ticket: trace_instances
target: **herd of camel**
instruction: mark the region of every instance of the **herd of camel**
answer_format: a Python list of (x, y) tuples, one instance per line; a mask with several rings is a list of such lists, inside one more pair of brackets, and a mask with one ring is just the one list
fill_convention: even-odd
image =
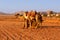
[[(41, 26), (42, 24), (42, 20), (43, 22), (41, 14), (39, 12), (33, 11), (29, 11), (31, 12), (26, 11), (26, 13), (25, 11), (23, 15), (24, 21), (24, 28), (37, 28)], [(17, 15), (19, 15), (18, 13)]]
[(45, 15), (44, 13), (42, 17), (42, 13), (40, 12), (36, 12), (38, 11), (30, 10), (32, 11), (27, 11), (23, 12), (23, 15), (20, 15), (19, 13), (15, 15), (16, 17), (17, 18), (21, 16), (23, 16), (24, 20), (24, 28), (33, 28), (31, 27), (36, 28), (38, 28), (42, 26), (43, 19), (42, 19), (43, 16), (47, 17), (58, 17), (59, 19), (60, 15), (60, 14), (56, 12), (51, 11), (47, 11)]

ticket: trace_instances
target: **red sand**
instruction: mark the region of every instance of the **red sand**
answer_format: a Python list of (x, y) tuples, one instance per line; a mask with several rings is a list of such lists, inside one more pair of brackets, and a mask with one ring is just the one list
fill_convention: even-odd
[[(19, 18), (19, 22), (18, 19), (14, 19), (13, 22), (11, 19), (7, 20), (3, 19), (5, 20), (2, 19), (0, 22), (0, 40), (60, 40), (60, 24), (59, 26), (60, 22), (59, 21), (60, 19), (54, 20), (56, 19), (51, 20), (47, 18), (45, 19), (44, 20), (41, 28), (35, 29), (22, 29), (24, 26), (24, 22), (22, 20), (21, 22)], [(2, 20), (3, 20), (3, 21), (2, 22)]]

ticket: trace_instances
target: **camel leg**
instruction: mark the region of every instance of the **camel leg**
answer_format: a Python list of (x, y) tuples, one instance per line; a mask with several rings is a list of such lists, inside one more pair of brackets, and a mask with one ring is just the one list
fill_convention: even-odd
[(33, 28), (37, 29), (37, 23), (35, 23), (35, 27)]
[(42, 23), (40, 22), (37, 23), (37, 28), (41, 28), (42, 27)]
[(40, 24), (40, 27), (42, 27), (42, 21)]
[(29, 27), (30, 29), (32, 25), (31, 24), (31, 20), (29, 20)]
[(28, 20), (25, 20), (24, 24), (24, 28), (28, 28)]
[(27, 22), (25, 20), (24, 24), (24, 28), (27, 28)]
[(34, 27), (35, 29), (36, 23), (35, 19), (34, 21), (33, 19), (31, 23), (33, 29)]

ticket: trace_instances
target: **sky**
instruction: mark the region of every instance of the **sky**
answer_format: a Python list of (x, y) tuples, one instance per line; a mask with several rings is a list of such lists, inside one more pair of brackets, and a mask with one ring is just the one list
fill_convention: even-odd
[(23, 11), (27, 11), (32, 10), (41, 11), (52, 10), (58, 12), (60, 11), (60, 0), (0, 0), (0, 11), (3, 12), (15, 12), (23, 10)]

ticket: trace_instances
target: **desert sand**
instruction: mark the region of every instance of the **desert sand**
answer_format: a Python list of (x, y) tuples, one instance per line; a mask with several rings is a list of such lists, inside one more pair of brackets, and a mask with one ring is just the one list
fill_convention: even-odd
[(0, 16), (0, 40), (60, 40), (60, 18), (53, 18), (43, 17), (43, 21), (44, 20), (40, 28), (34, 29), (23, 29), (24, 25), (24, 21), (22, 17), (18, 19), (15, 18), (15, 16), (10, 16), (4, 15), (6, 16), (1, 15), (3, 16)]

